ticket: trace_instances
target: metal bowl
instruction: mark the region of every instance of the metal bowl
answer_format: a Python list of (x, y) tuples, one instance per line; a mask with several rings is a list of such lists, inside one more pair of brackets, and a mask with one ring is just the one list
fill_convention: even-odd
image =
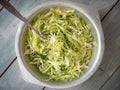
[(69, 82), (63, 83), (64, 82), (59, 82), (53, 83), (55, 82), (48, 82), (43, 80), (44, 76), (41, 74), (39, 72), (37, 68), (31, 65), (29, 65), (29, 60), (24, 55), (24, 44), (26, 36), (25, 24), (21, 22), (21, 23), (18, 29), (15, 42), (15, 48), (18, 59), (19, 64), (22, 74), (24, 80), (28, 82), (34, 83), (35, 84), (49, 87), (54, 88), (67, 88), (75, 86), (79, 84), (79, 85), (81, 84), (90, 78), (95, 72), (98, 68), (102, 60), (103, 55), (104, 51), (104, 39), (103, 32), (100, 21), (98, 13), (98, 11), (94, 8), (90, 6), (78, 3), (71, 2), (65, 1), (50, 1), (52, 2), (47, 2), (40, 5), (36, 8), (30, 13), (29, 12), (29, 16), (27, 16), (28, 20), (29, 20), (33, 17), (38, 13), (46, 9), (53, 7), (71, 8), (75, 9), (79, 14), (87, 23), (91, 25), (92, 33), (93, 34), (95, 39), (94, 40), (96, 44), (94, 45), (93, 52), (89, 65), (89, 69), (86, 70), (82, 76), (75, 80)]

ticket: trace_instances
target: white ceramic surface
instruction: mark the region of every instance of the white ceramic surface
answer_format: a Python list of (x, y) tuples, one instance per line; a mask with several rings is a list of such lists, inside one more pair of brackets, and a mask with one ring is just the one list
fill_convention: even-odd
[(16, 37), (15, 46), (16, 52), (18, 59), (19, 64), (23, 77), (25, 81), (33, 83), (39, 85), (41, 85), (53, 88), (67, 88), (75, 86), (79, 84), (79, 85), (81, 84), (90, 78), (98, 68), (102, 60), (103, 55), (104, 51), (104, 38), (102, 29), (99, 17), (98, 11), (94, 8), (90, 6), (78, 3), (76, 3), (65, 1), (50, 1), (52, 2), (47, 2), (40, 5), (30, 12), (27, 18), (30, 18), (34, 16), (39, 12), (42, 10), (52, 7), (58, 7), (58, 6), (74, 8), (75, 9), (79, 12), (81, 17), (88, 23), (91, 24), (93, 30), (92, 32), (95, 38), (96, 45), (94, 46), (93, 53), (90, 64), (89, 65), (90, 68), (85, 72), (85, 74), (78, 79), (75, 80), (67, 83), (57, 83), (47, 82), (42, 79), (36, 71), (35, 68), (30, 66), (25, 59), (23, 53), (23, 45), (25, 36), (25, 32), (26, 32), (24, 28), (26, 28), (25, 27), (24, 23), (21, 23), (18, 29)]

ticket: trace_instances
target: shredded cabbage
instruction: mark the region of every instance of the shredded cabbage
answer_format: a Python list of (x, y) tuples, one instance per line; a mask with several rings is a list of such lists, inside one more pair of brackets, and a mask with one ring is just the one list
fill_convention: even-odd
[(77, 12), (73, 9), (54, 8), (50, 8), (49, 10), (44, 11), (41, 13), (40, 13), (31, 20), (31, 24), (38, 30), (43, 34), (46, 35), (51, 36), (46, 40), (41, 40), (37, 34), (27, 28), (28, 30), (26, 45), (24, 54), (29, 57), (30, 61), (30, 64), (35, 65), (37, 68), (38, 66), (39, 71), (47, 76), (47, 81), (63, 81), (65, 82), (70, 81), (81, 76), (88, 67), (89, 69), (88, 65), (92, 54), (93, 44), (93, 42), (94, 38), (91, 32), (91, 30), (90, 25), (86, 24), (86, 22), (74, 12)]

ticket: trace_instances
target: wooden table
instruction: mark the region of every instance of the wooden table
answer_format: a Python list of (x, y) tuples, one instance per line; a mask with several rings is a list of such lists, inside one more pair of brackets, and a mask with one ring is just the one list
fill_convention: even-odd
[[(91, 5), (97, 8), (99, 12), (103, 28), (105, 39), (105, 51), (102, 63), (97, 71), (90, 79), (80, 86), (72, 87), (74, 88), (64, 89), (65, 90), (120, 90), (120, 0), (70, 0), (72, 1), (80, 3), (83, 3)], [(20, 22), (17, 18), (12, 15), (6, 10), (1, 7), (3, 6), (0, 6), (1, 10), (0, 8), (0, 90), (43, 90), (41, 89), (50, 90), (57, 90), (55, 89), (46, 88), (43, 86), (39, 86), (26, 82), (22, 79), (22, 76), (19, 68), (15, 51), (15, 40), (16, 32)], [(48, 0), (7, 0), (18, 9), (18, 11), (24, 15), (27, 15), (29, 11), (43, 2), (45, 2)]]

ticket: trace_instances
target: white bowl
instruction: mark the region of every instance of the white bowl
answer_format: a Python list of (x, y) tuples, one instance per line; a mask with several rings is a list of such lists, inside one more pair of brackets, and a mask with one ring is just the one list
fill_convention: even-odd
[(103, 56), (104, 50), (104, 40), (103, 33), (99, 17), (98, 12), (96, 9), (90, 6), (78, 3), (76, 3), (65, 1), (50, 1), (52, 2), (47, 2), (40, 5), (36, 8), (30, 13), (29, 12), (28, 20), (29, 20), (38, 13), (48, 8), (53, 7), (64, 7), (73, 8), (78, 11), (80, 15), (86, 22), (92, 26), (92, 34), (94, 35), (96, 44), (93, 49), (93, 54), (91, 60), (90, 64), (89, 62), (89, 67), (90, 67), (82, 76), (75, 80), (65, 83), (60, 83), (62, 82), (57, 83), (49, 82), (43, 80), (43, 78), (44, 76), (40, 74), (37, 68), (33, 66), (28, 64), (29, 62), (27, 58), (25, 57), (24, 56), (24, 44), (26, 36), (26, 30), (24, 28), (26, 27), (24, 23), (21, 23), (18, 29), (15, 42), (15, 48), (18, 59), (19, 64), (22, 74), (24, 80), (28, 82), (34, 83), (35, 84), (49, 87), (54, 88), (67, 88), (75, 86), (79, 84), (79, 85), (81, 84), (90, 78), (95, 72), (98, 68), (101, 62)]

